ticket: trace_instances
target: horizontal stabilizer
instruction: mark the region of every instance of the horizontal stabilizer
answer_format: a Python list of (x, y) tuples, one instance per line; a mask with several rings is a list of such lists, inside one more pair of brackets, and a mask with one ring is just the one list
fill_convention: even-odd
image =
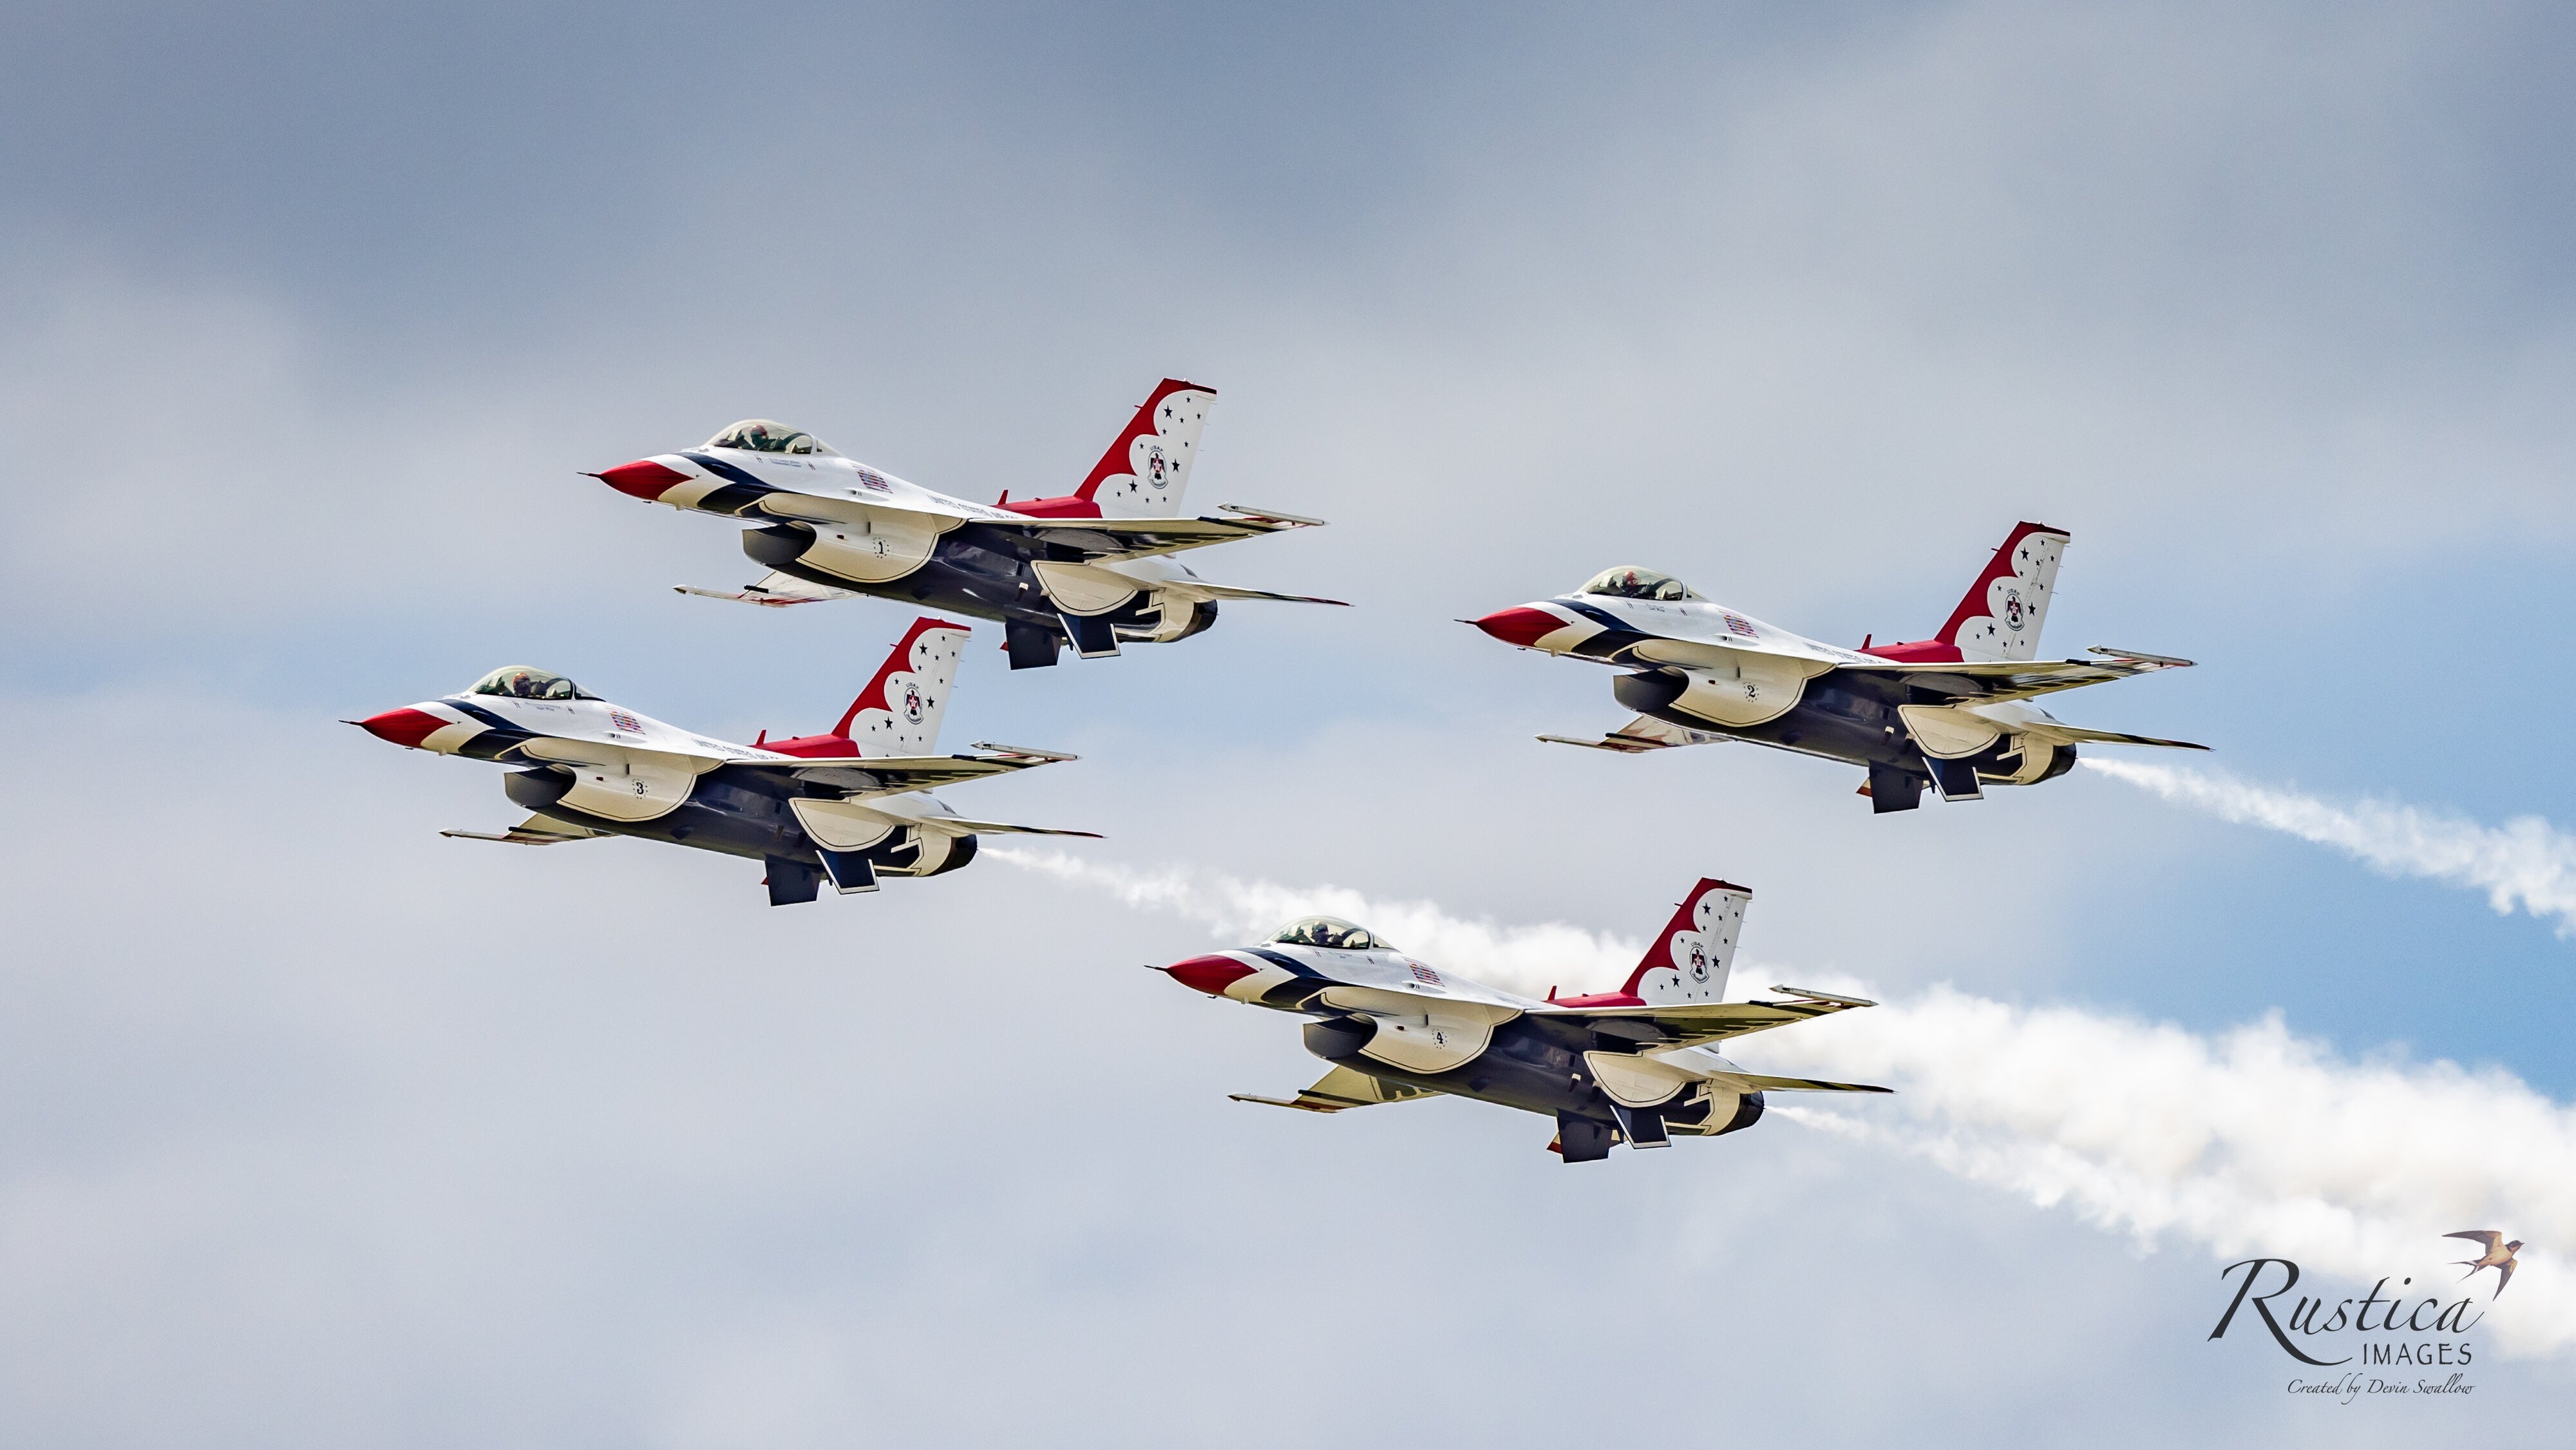
[(1304, 596), (1217, 584), (1195, 579), (1186, 579), (1158, 585), (1164, 591), (1184, 596), (1216, 600), (1242, 600), (1308, 603), (1348, 607), (1347, 601), (1314, 596)]
[(1382, 1080), (1338, 1065), (1313, 1085), (1299, 1092), (1292, 1100), (1244, 1094), (1229, 1094), (1230, 1100), (1283, 1107), (1318, 1113), (1334, 1113), (1352, 1108), (1441, 1095), (1433, 1090)]
[(610, 833), (593, 830), (538, 814), (501, 834), (447, 829), (440, 832), (443, 837), (491, 841), (527, 845), (550, 845), (573, 841), (607, 837)]
[(1847, 1008), (1864, 1008), (1878, 1006), (1877, 1001), (1782, 985), (1775, 985), (1769, 990), (1808, 1000), (1835, 1004)]
[(1218, 505), (1221, 512), (1236, 515), (1248, 520), (1283, 528), (1326, 526), (1324, 520), (1265, 508), (1228, 503)]
[(1718, 733), (1687, 728), (1641, 715), (1598, 740), (1542, 734), (1536, 739), (1548, 743), (1560, 743), (1620, 753), (1636, 754), (1673, 747), (1724, 742), (1732, 737)]
[(1029, 834), (1104, 839), (1099, 833), (1080, 830), (1040, 827), (980, 820), (959, 817), (927, 815), (906, 820), (922, 828), (954, 835), (983, 834)]
[(970, 748), (997, 756), (1012, 758), (1022, 765), (1033, 765), (1073, 761), (1080, 757), (1068, 753), (987, 742), (976, 742)]
[(1811, 1091), (1891, 1093), (1895, 1090), (1886, 1087), (1744, 1073), (1721, 1072), (1708, 1075), (1708, 1080), (1730, 1091), (1741, 1093), (1777, 1091)]
[(761, 580), (738, 591), (709, 590), (688, 586), (675, 586), (675, 592), (702, 597), (737, 601), (770, 607), (777, 607), (860, 597), (856, 592), (823, 586), (774, 571)]
[(2196, 743), (2071, 726), (2053, 722), (2047, 725), (2026, 728), (2025, 732), (2054, 742), (2072, 744), (2088, 743), (2133, 745), (2206, 751), (2211, 748)]
[(2193, 667), (2194, 662), (2187, 659), (2099, 646), (2087, 648), (2087, 653), (2145, 669)]

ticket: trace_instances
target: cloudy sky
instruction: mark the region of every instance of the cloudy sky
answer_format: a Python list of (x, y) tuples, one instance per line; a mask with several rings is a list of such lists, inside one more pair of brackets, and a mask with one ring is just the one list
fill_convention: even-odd
[[(2576, 808), (2569, 757), (2576, 450), (2576, 24), (2549, 6), (1709, 6), (1494, 14), (1489, 7), (794, 9), (192, 7), (13, 6), (0, 113), (0, 423), (6, 426), (7, 967), (0, 969), (0, 1427), (30, 1445), (1554, 1444), (1614, 1429), (1817, 1445), (2021, 1435), (2287, 1444), (2540, 1434), (2576, 1379), (2576, 1064)], [(1163, 375), (1218, 388), (1192, 497), (1322, 515), (1333, 527), (1196, 556), (1211, 578), (1352, 599), (1350, 611), (1243, 605), (1185, 644), (1013, 677), (980, 629), (947, 729), (1084, 756), (977, 792), (971, 812), (1099, 829), (1108, 840), (798, 909), (767, 908), (751, 865), (627, 841), (520, 852), (437, 837), (515, 820), (489, 767), (395, 751), (338, 723), (529, 661), (656, 716), (739, 737), (830, 722), (911, 615), (875, 601), (771, 613), (672, 594), (755, 577), (727, 527), (634, 504), (578, 475), (765, 415), (965, 498), (1064, 492)], [(1312, 1080), (1292, 1025), (1145, 974), (1328, 886), (1418, 953), (1511, 981), (1538, 941), (1593, 987), (1704, 873), (1756, 888), (1739, 985), (1857, 983), (1890, 1006), (1745, 1047), (1756, 1067), (1893, 1082), (1898, 1098), (1776, 1114), (1751, 1133), (1567, 1169), (1541, 1120), (1450, 1100), (1319, 1119), (1226, 1102)], [(1921, 638), (2017, 518), (2073, 532), (2048, 641), (2184, 654), (2201, 667), (2065, 697), (2071, 721), (2210, 742), (2189, 778), (2084, 770), (2044, 788), (1874, 820), (1846, 768), (1734, 746), (1628, 760), (1534, 744), (1619, 723), (1602, 672), (1509, 650), (1453, 622), (1635, 561), (1820, 639)], [(2446, 1258), (2441, 1231), (2496, 1226), (2533, 1242), (2454, 1402), (2312, 1404), (2268, 1344), (2208, 1340), (2231, 1257), (2292, 1256), (2338, 1295)]]

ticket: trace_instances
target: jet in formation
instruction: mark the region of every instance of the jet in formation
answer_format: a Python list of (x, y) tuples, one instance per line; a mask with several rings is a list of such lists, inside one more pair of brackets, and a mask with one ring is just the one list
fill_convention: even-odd
[(1618, 992), (1534, 1000), (1439, 971), (1350, 922), (1319, 916), (1296, 921), (1259, 946), (1187, 959), (1157, 970), (1202, 993), (1302, 1015), (1304, 1046), (1333, 1066), (1318, 1082), (1289, 1099), (1237, 1094), (1234, 1099), (1322, 1113), (1449, 1094), (1550, 1116), (1557, 1128), (1549, 1148), (1569, 1163), (1604, 1159), (1619, 1141), (1640, 1149), (1668, 1146), (1674, 1135), (1714, 1136), (1747, 1128), (1761, 1117), (1767, 1091), (1888, 1092), (1887, 1088), (1747, 1073), (1713, 1047), (1725, 1039), (1874, 1003), (1827, 993), (1774, 986), (1786, 1001), (1723, 1001), (1749, 890), (1705, 878), (1696, 885)]
[(1504, 643), (1620, 668), (1611, 693), (1638, 717), (1598, 740), (1544, 735), (1539, 739), (1630, 754), (1739, 739), (1866, 767), (1865, 794), (1877, 813), (1915, 809), (1927, 784), (1945, 800), (1980, 799), (1984, 785), (2030, 785), (2066, 774), (2084, 742), (2205, 750), (2201, 745), (2063, 724), (2030, 701), (2045, 694), (2192, 663), (2171, 657), (2094, 647), (2090, 659), (2039, 660), (2036, 649), (2068, 533), (2025, 521), (2017, 525), (1933, 639), (1849, 650), (1807, 639), (1708, 600), (1669, 576), (1637, 567), (1613, 567), (1571, 594), (1496, 611), (1470, 623)]
[(1097, 835), (960, 817), (928, 792), (933, 788), (1076, 758), (1053, 752), (978, 743), (975, 754), (931, 755), (969, 628), (927, 617), (916, 622), (828, 733), (740, 746), (633, 713), (587, 692), (563, 676), (519, 665), (495, 670), (465, 691), (351, 722), (394, 744), (511, 766), (502, 784), (511, 802), (535, 813), (505, 832), (446, 831), (452, 837), (542, 846), (622, 834), (761, 860), (772, 906), (814, 901), (826, 879), (841, 893), (874, 891), (881, 875), (928, 877), (962, 868), (974, 858), (980, 833)]
[(1053, 665), (1068, 640), (1083, 659), (1115, 656), (1122, 641), (1167, 643), (1212, 626), (1221, 600), (1265, 600), (1333, 604), (1340, 601), (1268, 592), (1204, 581), (1171, 554), (1322, 522), (1273, 510), (1222, 504), (1214, 515), (1179, 512), (1214, 390), (1170, 378), (1159, 384), (1076, 490), (1068, 494), (986, 506), (932, 491), (847, 458), (806, 433), (765, 419), (738, 422), (697, 448), (625, 463), (595, 475), (620, 492), (645, 500), (746, 521), (743, 550), (772, 573), (738, 591), (681, 588), (686, 593), (780, 607), (871, 594), (1002, 623), (1012, 669)]

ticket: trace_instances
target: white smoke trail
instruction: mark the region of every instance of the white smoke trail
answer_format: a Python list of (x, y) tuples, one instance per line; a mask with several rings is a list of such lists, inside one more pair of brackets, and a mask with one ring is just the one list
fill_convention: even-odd
[[(2500, 1069), (2474, 1074), (2448, 1062), (2344, 1061), (2325, 1045), (2293, 1035), (2276, 1014), (2216, 1035), (2071, 1008), (2024, 1008), (1943, 988), (1742, 1042), (1733, 1052), (1757, 1069), (1891, 1084), (1899, 1095), (1850, 1108), (1774, 1098), (1771, 1111), (1816, 1130), (1908, 1155), (2150, 1245), (2175, 1238), (2229, 1261), (2257, 1254), (2292, 1258), (2309, 1270), (2366, 1283), (2384, 1274), (2411, 1274), (2440, 1291), (2457, 1273), (2442, 1233), (2495, 1226), (2528, 1241), (2509, 1296), (2488, 1305), (2488, 1327), (2511, 1352), (2534, 1354), (2576, 1350), (2576, 1284), (2560, 1246), (2576, 1241), (2576, 1108), (2550, 1100)], [(1002, 860), (1204, 922), (1230, 943), (1301, 913), (1324, 912), (1363, 922), (1435, 964), (1521, 991), (1615, 984), (1642, 952), (1637, 943), (1564, 925), (1519, 928), (1457, 918), (1428, 902), (1379, 902), (1345, 888), (1296, 889), (1179, 869), (1144, 873), (1040, 851), (987, 847)]]
[(2180, 768), (2087, 756), (2081, 764), (2228, 821), (2258, 825), (2343, 851), (2388, 874), (2421, 877), (2484, 890), (2497, 913), (2508, 914), (2518, 906), (2536, 917), (2555, 918), (2560, 937), (2576, 937), (2576, 840), (2535, 816), (2517, 817), (2498, 827), (2369, 799), (2347, 805)]

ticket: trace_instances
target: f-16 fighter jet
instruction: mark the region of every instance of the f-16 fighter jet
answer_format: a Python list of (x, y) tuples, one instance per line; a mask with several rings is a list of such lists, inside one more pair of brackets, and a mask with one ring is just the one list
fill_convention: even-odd
[(1621, 1140), (1641, 1149), (1668, 1146), (1672, 1135), (1714, 1136), (1751, 1126), (1762, 1115), (1766, 1091), (1888, 1092), (1886, 1088), (1747, 1073), (1714, 1050), (1723, 1039), (1874, 1003), (1825, 993), (1775, 986), (1787, 1001), (1722, 1001), (1749, 890), (1722, 881), (1697, 883), (1619, 992), (1539, 1001), (1436, 970), (1354, 924), (1321, 916), (1295, 921), (1262, 945), (1188, 959), (1158, 970), (1203, 993), (1304, 1015), (1304, 1046), (1333, 1065), (1323, 1078), (1291, 1099), (1236, 1094), (1234, 1099), (1323, 1113), (1450, 1094), (1554, 1117), (1558, 1132), (1549, 1147), (1569, 1163), (1602, 1159)]
[(1635, 566), (1610, 569), (1571, 594), (1499, 611), (1469, 622), (1508, 644), (1620, 667), (1613, 698), (1639, 716), (1597, 741), (1544, 735), (1545, 741), (1630, 753), (1741, 739), (1866, 767), (1862, 790), (1878, 813), (1916, 809), (1927, 782), (1946, 800), (1980, 799), (1983, 785), (2033, 785), (2071, 770), (2080, 742), (2204, 749), (2201, 745), (2067, 725), (2029, 702), (2044, 694), (2192, 663), (2186, 660), (2095, 646), (2091, 659), (2039, 660), (2036, 647), (2068, 533), (2025, 521), (2017, 525), (1933, 639), (1848, 650), (1799, 636), (1707, 600), (1669, 576)]
[(841, 893), (874, 891), (879, 875), (930, 876), (956, 870), (975, 858), (978, 833), (1097, 835), (959, 817), (927, 792), (934, 787), (1076, 758), (1066, 754), (979, 744), (971, 755), (930, 755), (969, 628), (925, 617), (917, 620), (831, 732), (742, 746), (710, 738), (624, 710), (551, 673), (522, 666), (497, 669), (463, 692), (352, 722), (390, 743), (513, 766), (502, 785), (511, 802), (536, 813), (505, 832), (446, 831), (452, 837), (542, 846), (619, 834), (761, 860), (772, 906), (814, 901), (825, 878)]
[(1012, 669), (1052, 665), (1067, 638), (1082, 658), (1115, 656), (1122, 642), (1173, 642), (1209, 628), (1223, 599), (1342, 603), (1211, 583), (1168, 556), (1181, 551), (1322, 522), (1272, 510), (1222, 504), (1217, 514), (1185, 516), (1179, 512), (1213, 390), (1168, 378), (1159, 384), (1077, 489), (1070, 494), (985, 506), (937, 493), (846, 458), (806, 433), (763, 419), (737, 423), (696, 449), (626, 463), (594, 476), (633, 497), (747, 521), (744, 552), (774, 572), (739, 591), (682, 588), (680, 592), (778, 607), (873, 594), (1002, 622)]

